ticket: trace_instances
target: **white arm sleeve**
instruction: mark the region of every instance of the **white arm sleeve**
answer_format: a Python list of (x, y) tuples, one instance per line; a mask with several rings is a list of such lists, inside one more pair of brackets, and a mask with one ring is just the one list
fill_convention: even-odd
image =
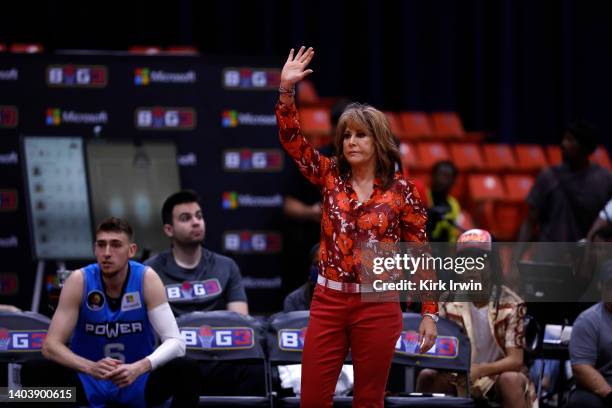
[(154, 329), (160, 338), (162, 342), (148, 357), (153, 370), (163, 365), (174, 358), (184, 356), (186, 347), (185, 342), (180, 333), (174, 316), (168, 303), (166, 302), (148, 311), (148, 317)]

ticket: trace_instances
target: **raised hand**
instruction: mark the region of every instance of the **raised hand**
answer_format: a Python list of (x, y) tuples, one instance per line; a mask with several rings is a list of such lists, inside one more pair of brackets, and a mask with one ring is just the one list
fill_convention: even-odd
[(288, 90), (293, 89), (294, 85), (305, 77), (314, 71), (311, 69), (306, 69), (306, 68), (314, 56), (314, 49), (311, 47), (306, 50), (304, 46), (302, 46), (294, 57), (294, 49), (291, 49), (287, 60), (281, 72), (281, 81), (280, 86)]

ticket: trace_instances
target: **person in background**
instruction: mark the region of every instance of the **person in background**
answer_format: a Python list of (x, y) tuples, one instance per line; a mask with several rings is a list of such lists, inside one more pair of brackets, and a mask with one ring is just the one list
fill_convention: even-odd
[(319, 265), (319, 249), (320, 245), (316, 244), (311, 248), (309, 255), (309, 272), (308, 281), (285, 297), (283, 311), (288, 312), (302, 310), (309, 310), (314, 290), (319, 272), (318, 263)]
[(580, 314), (573, 325), (569, 346), (570, 358), (573, 374), (576, 381), (576, 387), (570, 394), (568, 408), (597, 408), (612, 407), (612, 260), (608, 260), (601, 269), (599, 276), (599, 282), (602, 292), (602, 301), (594, 305)]
[(461, 208), (458, 201), (450, 194), (457, 177), (458, 171), (455, 165), (450, 161), (439, 161), (433, 166), (431, 176), (431, 187), (427, 192), (428, 204), (429, 202), (428, 214), (427, 231), (430, 242), (446, 242), (455, 243), (459, 234), (459, 230), (457, 226), (457, 220), (461, 212)]

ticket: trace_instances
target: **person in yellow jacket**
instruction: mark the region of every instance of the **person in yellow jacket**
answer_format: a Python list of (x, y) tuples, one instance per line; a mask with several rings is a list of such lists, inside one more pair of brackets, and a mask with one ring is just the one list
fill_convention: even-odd
[(457, 225), (461, 210), (460, 204), (450, 193), (457, 177), (458, 171), (455, 165), (450, 161), (439, 161), (432, 167), (431, 182), (431, 188), (427, 190), (428, 212), (427, 232), (430, 242), (447, 242), (454, 243), (461, 232)]

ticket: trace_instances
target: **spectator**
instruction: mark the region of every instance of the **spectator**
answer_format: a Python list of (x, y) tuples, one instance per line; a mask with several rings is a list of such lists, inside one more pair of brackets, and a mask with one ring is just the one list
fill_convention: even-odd
[(430, 242), (456, 242), (459, 232), (456, 223), (461, 211), (461, 208), (458, 201), (450, 195), (458, 173), (456, 166), (450, 161), (439, 161), (433, 166), (431, 177), (431, 189), (427, 191), (428, 202), (429, 204), (428, 212), (427, 231)]
[(320, 245), (316, 244), (311, 250), (309, 254), (309, 274), (308, 281), (285, 297), (283, 311), (288, 312), (302, 310), (309, 310), (314, 290), (319, 272), (318, 264), (319, 262), (319, 249)]
[(604, 229), (612, 224), (612, 198), (606, 205), (599, 213), (597, 218), (591, 227), (587, 235), (587, 240), (592, 241), (595, 236), (599, 231)]
[[(580, 121), (570, 125), (563, 135), (561, 146), (563, 163), (543, 170), (539, 175), (527, 198), (529, 208), (527, 217), (520, 229), (519, 241), (525, 242), (535, 240), (542, 242), (575, 242), (586, 237), (589, 230), (600, 210), (612, 196), (612, 173), (596, 164), (590, 163), (589, 157), (597, 145), (597, 132), (590, 124)], [(537, 227), (539, 227), (539, 233), (535, 233)]]
[[(535, 392), (527, 376), (527, 371), (523, 364), (524, 334), (523, 319), (526, 312), (526, 305), (519, 296), (501, 282), (501, 268), (498, 255), (492, 248), (492, 238), (488, 231), (473, 229), (462, 234), (457, 240), (457, 251), (463, 256), (480, 257), (486, 254), (485, 268), (481, 271), (476, 268), (464, 271), (463, 280), (468, 281), (482, 282), (485, 296), (474, 296), (471, 302), (457, 301), (444, 301), (439, 304), (440, 315), (456, 323), (466, 331), (472, 347), (470, 375), (472, 396), (478, 399), (500, 401), (503, 406), (516, 407), (530, 407), (535, 400)], [(417, 392), (440, 392), (453, 395), (464, 395), (466, 384), (463, 378), (454, 373), (439, 372), (431, 369), (424, 369), (419, 374), (417, 381)]]
[(599, 282), (602, 288), (602, 301), (598, 303), (581, 313), (575, 321), (571, 336), (569, 348), (573, 374), (576, 380), (576, 387), (570, 395), (568, 407), (592, 408), (601, 407), (612, 407), (612, 343), (611, 339), (612, 327), (612, 260), (608, 260), (600, 271)]
[(162, 206), (162, 219), (164, 232), (171, 240), (171, 248), (146, 261), (146, 265), (152, 267), (160, 276), (165, 286), (168, 299), (176, 316), (189, 312), (225, 309), (248, 315), (247, 299), (238, 266), (232, 259), (208, 250), (202, 246), (205, 236), (205, 223), (197, 194), (192, 191), (180, 191), (168, 197)]

